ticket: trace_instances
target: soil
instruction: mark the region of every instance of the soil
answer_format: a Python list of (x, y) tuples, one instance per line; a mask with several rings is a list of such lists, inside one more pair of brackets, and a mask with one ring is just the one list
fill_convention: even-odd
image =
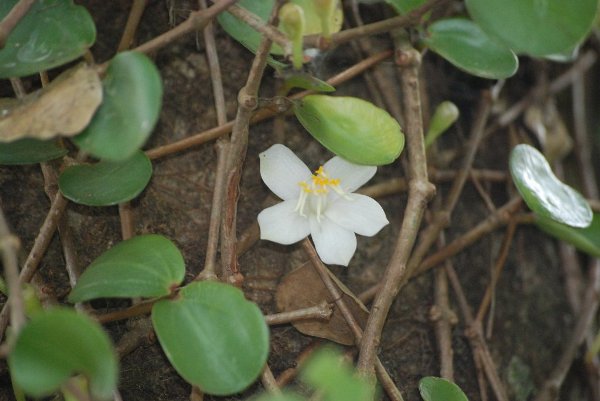
[[(495, 289), (490, 319), (493, 329), (487, 341), (501, 377), (513, 400), (524, 400), (538, 388), (554, 366), (575, 320), (565, 296), (564, 279), (556, 242), (531, 226), (518, 226), (504, 269)], [(150, 185), (133, 204), (136, 234), (159, 233), (172, 239), (184, 253), (188, 282), (203, 268), (216, 162), (214, 146), (210, 143), (153, 161), (154, 174)], [(154, 57), (164, 84), (163, 110), (155, 131), (145, 149), (173, 142), (217, 125), (211, 85), (202, 36), (189, 35), (160, 50)], [(416, 385), (423, 376), (440, 374), (438, 347), (430, 314), (434, 301), (433, 273), (429, 272), (410, 281), (393, 304), (385, 328), (378, 355), (407, 401), (420, 399)], [(440, 148), (447, 159), (439, 168), (459, 168), (481, 90), (495, 83), (466, 75), (430, 53), (424, 59), (423, 81), (431, 108), (442, 100), (453, 100), (462, 112), (460, 120), (440, 141)], [(123, 400), (189, 400), (191, 387), (171, 367), (158, 344), (151, 336), (121, 360), (120, 390)], [(22, 241), (22, 259), (27, 255), (50, 206), (39, 166), (0, 167), (0, 198), (12, 230)], [(245, 279), (242, 286), (247, 298), (257, 303), (265, 314), (276, 313), (275, 292), (282, 276), (307, 260), (300, 245), (282, 246), (261, 240), (239, 258), (240, 267)], [(373, 238), (359, 237), (358, 250), (348, 268), (330, 268), (356, 295), (380, 281), (399, 232), (407, 195), (396, 194), (379, 199), (391, 223)], [(67, 214), (69, 227), (73, 232), (79, 265), (82, 269), (103, 252), (121, 240), (118, 208), (93, 208), (70, 203)], [(269, 203), (269, 191), (260, 179), (258, 154), (276, 142), (272, 120), (252, 126), (240, 190), (238, 221), (238, 236), (255, 223), (257, 214)], [(472, 310), (477, 308), (490, 281), (491, 269), (497, 259), (505, 228), (485, 236), (452, 259)], [(92, 12), (99, 35), (92, 51), (97, 62), (107, 61), (114, 53), (129, 11), (130, 1), (80, 1)], [(218, 28), (216, 38), (224, 80), (229, 120), (235, 117), (237, 93), (246, 77), (253, 55)], [(465, 333), (466, 325), (451, 291), (451, 306), (460, 318), (452, 333), (456, 381), (472, 401), (481, 400), (472, 351)], [(316, 339), (299, 333), (291, 325), (271, 326), (271, 351), (268, 362), (275, 376), (296, 365), (298, 356)], [(195, 2), (150, 0), (135, 39), (141, 44), (183, 21)], [(445, 235), (449, 243), (491, 214), (473, 184), (468, 181)], [(47, 252), (38, 272), (47, 289), (62, 302), (70, 288), (58, 235)], [(286, 118), (284, 143), (314, 167), (331, 157), (293, 118)], [(488, 135), (477, 154), (473, 167), (507, 171), (510, 142), (507, 130)], [(324, 79), (361, 59), (349, 45), (332, 50), (316, 67)], [(531, 77), (536, 66), (524, 61), (520, 74), (507, 83), (505, 103), (517, 101), (533, 84)], [(496, 208), (502, 205), (514, 192), (509, 182), (481, 182)], [(338, 87), (336, 94), (369, 98), (364, 78), (358, 77)], [(585, 382), (576, 365), (564, 393), (586, 395)], [(116, 343), (134, 327), (134, 319), (105, 325)], [(392, 177), (407, 176), (398, 163), (381, 168), (372, 183), (381, 183)], [(267, 69), (260, 96), (273, 96), (276, 79), (272, 69)], [(0, 400), (13, 400), (5, 366), (0, 377)], [(232, 397), (208, 397), (204, 399), (242, 400), (262, 389), (257, 383), (242, 394)], [(100, 301), (92, 304), (99, 311), (114, 310), (126, 304)], [(385, 62), (380, 66), (396, 88), (392, 62)], [(450, 184), (438, 184), (438, 197), (447, 195)], [(379, 9), (365, 6), (366, 20)], [(390, 46), (384, 36), (376, 42), (381, 46)], [(3, 86), (2, 95), (11, 96), (9, 87)]]

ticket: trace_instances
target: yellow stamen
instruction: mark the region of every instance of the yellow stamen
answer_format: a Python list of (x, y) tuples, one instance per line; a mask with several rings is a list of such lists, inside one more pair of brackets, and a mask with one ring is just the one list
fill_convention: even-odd
[(327, 201), (326, 195), (329, 193), (329, 187), (334, 191), (341, 196), (347, 197), (345, 192), (339, 187), (341, 182), (339, 178), (330, 178), (325, 171), (323, 166), (320, 166), (310, 178), (310, 181), (302, 181), (297, 184), (301, 187), (299, 199), (295, 209), (300, 215), (305, 217), (304, 209), (310, 195), (316, 196), (316, 199), (310, 198), (314, 200), (309, 205), (316, 214), (317, 219), (320, 223), (322, 213), (326, 207)]

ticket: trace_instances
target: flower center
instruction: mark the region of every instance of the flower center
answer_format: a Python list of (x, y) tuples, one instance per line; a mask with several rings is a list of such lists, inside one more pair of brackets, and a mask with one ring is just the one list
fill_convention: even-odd
[(310, 178), (309, 182), (305, 181), (302, 181), (297, 184), (301, 187), (300, 195), (295, 210), (302, 216), (306, 217), (305, 210), (308, 202), (309, 209), (316, 214), (317, 221), (320, 221), (322, 212), (325, 208), (328, 194), (330, 189), (342, 196), (347, 196), (345, 192), (340, 188), (340, 179), (329, 177), (321, 165)]

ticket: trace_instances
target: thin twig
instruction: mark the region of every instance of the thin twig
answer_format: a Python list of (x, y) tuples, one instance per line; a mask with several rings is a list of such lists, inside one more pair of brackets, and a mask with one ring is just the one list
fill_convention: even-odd
[(315, 306), (292, 311), (279, 313), (264, 316), (268, 325), (275, 325), (291, 323), (295, 321), (311, 319), (328, 320), (331, 316), (333, 312), (331, 305), (325, 302)]
[(266, 364), (261, 374), (261, 381), (264, 387), (269, 393), (276, 394), (281, 394), (281, 391), (277, 382), (268, 364)]
[(147, 0), (133, 0), (133, 1), (128, 18), (122, 35), (119, 44), (117, 48), (117, 52), (120, 52), (129, 49), (133, 43), (135, 35), (143, 13), (145, 9), (147, 4)]
[[(235, 122), (231, 121), (224, 124), (196, 134), (194, 134), (185, 139), (165, 145), (146, 151), (146, 155), (151, 159), (156, 159), (185, 150), (191, 147), (199, 145), (230, 133)], [(391, 56), (392, 52), (388, 50), (367, 58), (327, 80), (330, 85), (335, 86), (345, 82), (361, 74), (361, 73)], [(270, 109), (261, 109), (251, 118), (250, 123), (254, 124), (272, 117), (276, 115), (278, 111)], [(299, 99), (313, 92), (309, 91), (302, 91), (290, 97), (290, 99)]]
[(270, 24), (266, 24), (263, 20), (253, 13), (242, 7), (236, 5), (232, 5), (226, 10), (231, 14), (254, 29), (258, 32), (283, 48), (286, 55), (292, 54), (291, 53), (292, 44), (286, 35)]
[(16, 26), (20, 20), (24, 17), (36, 1), (37, 0), (20, 0), (9, 12), (0, 22), (0, 49), (4, 48), (7, 40), (9, 36), (12, 31)]
[(426, 155), (424, 146), (419, 84), (420, 55), (405, 38), (397, 38), (398, 47), (397, 52), (397, 61), (401, 67), (401, 80), (403, 92), (405, 131), (410, 164), (410, 179), (408, 200), (400, 233), (392, 256), (383, 277), (381, 291), (377, 294), (372, 307), (372, 311), (367, 322), (361, 343), (357, 368), (360, 373), (368, 377), (373, 375), (377, 350), (385, 321), (392, 303), (400, 289), (400, 285), (406, 273), (406, 264), (416, 238), (424, 211), (428, 201), (434, 195), (435, 187), (428, 180)]

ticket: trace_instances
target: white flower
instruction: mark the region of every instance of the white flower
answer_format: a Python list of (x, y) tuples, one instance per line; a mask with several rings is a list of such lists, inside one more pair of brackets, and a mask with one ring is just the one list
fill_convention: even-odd
[(277, 143), (260, 155), (260, 173), (264, 182), (283, 202), (262, 211), (258, 216), (261, 238), (283, 244), (291, 244), (301, 240), (310, 234), (320, 257), (324, 263), (347, 266), (356, 249), (356, 238), (355, 233), (366, 236), (373, 236), (383, 227), (389, 223), (381, 206), (373, 199), (364, 195), (352, 193), (372, 178), (376, 171), (376, 167), (356, 165), (336, 156), (323, 165), (312, 174), (308, 167), (288, 148)]

